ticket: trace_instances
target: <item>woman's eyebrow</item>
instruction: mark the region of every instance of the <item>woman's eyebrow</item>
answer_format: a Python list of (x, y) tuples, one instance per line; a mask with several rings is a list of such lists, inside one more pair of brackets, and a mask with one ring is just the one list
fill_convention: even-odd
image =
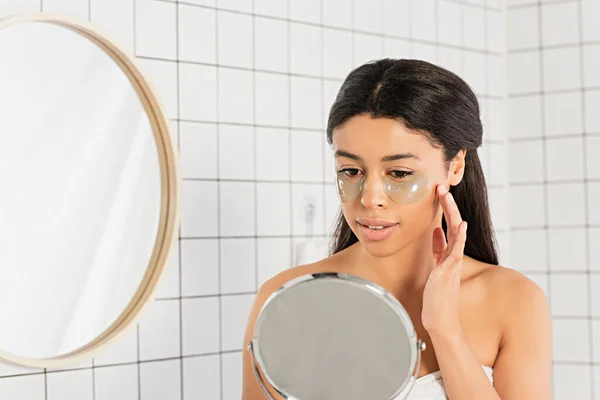
[[(419, 157), (411, 153), (399, 153), (385, 156), (381, 158), (381, 162), (387, 162), (405, 159), (411, 158), (419, 160)], [(337, 150), (335, 153), (335, 157), (343, 157), (352, 159), (357, 161), (364, 162), (364, 161), (361, 157), (357, 155), (344, 150)]]

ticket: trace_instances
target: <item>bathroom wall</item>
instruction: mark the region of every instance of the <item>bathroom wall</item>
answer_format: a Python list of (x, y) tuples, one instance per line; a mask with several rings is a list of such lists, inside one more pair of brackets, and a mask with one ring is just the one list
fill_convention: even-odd
[(598, 245), (600, 238), (600, 158), (600, 117), (598, 111), (600, 100), (600, 0), (574, 1), (511, 1), (507, 4), (508, 91), (508, 119), (510, 202), (510, 242), (513, 265), (535, 279), (546, 290), (551, 306), (554, 325), (554, 390), (556, 399), (600, 399), (600, 251)]
[[(185, 0), (0, 0), (0, 17), (23, 12), (51, 11), (91, 22), (137, 58), (163, 102), (179, 146), (183, 178), (182, 225), (176, 253), (153, 300), (136, 325), (95, 360), (65, 371), (32, 370), (0, 363), (0, 399), (23, 400), (151, 400), (204, 399), (239, 400), (241, 387), (241, 341), (247, 315), (257, 288), (272, 275), (296, 263), (295, 245), (310, 239), (325, 242), (338, 207), (334, 184), (332, 158), (323, 133), (328, 109), (345, 75), (354, 67), (377, 57), (412, 57), (436, 62), (460, 74), (471, 84), (480, 98), (485, 132), (481, 154), (488, 181), (494, 222), (502, 249), (502, 262), (509, 263), (510, 240), (520, 231), (509, 231), (508, 192), (506, 154), (505, 99), (505, 10), (500, 0)], [(560, 275), (574, 284), (588, 277), (581, 274)], [(587, 318), (564, 320), (573, 327), (591, 323)], [(308, 224), (306, 210), (309, 203), (314, 206), (314, 217)], [(571, 164), (554, 170), (573, 174)], [(537, 190), (538, 186), (518, 186), (514, 190)], [(577, 339), (587, 339), (587, 332)]]

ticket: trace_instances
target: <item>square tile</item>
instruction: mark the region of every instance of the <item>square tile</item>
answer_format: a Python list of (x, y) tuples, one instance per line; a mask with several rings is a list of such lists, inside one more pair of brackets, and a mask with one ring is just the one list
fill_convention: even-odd
[(257, 196), (257, 233), (259, 236), (272, 235), (290, 235), (291, 226), (290, 195), (291, 189), (289, 183), (264, 183), (260, 182), (256, 184)]
[(94, 384), (95, 390), (95, 400), (129, 400), (139, 398), (138, 387), (138, 369), (137, 365), (125, 365), (123, 366), (115, 366), (99, 368), (95, 369), (95, 380)]
[(326, 80), (322, 82), (323, 91), (322, 96), (323, 100), (322, 109), (322, 119), (323, 127), (327, 126), (329, 116), (331, 108), (341, 87), (342, 82), (332, 81), (328, 81)]
[(222, 9), (232, 10), (247, 13), (252, 13), (253, 9), (253, 0), (218, 0), (218, 7)]
[(291, 130), (291, 150), (292, 180), (304, 182), (322, 182), (323, 168), (322, 162), (323, 158), (321, 154), (322, 148), (321, 141), (322, 143), (323, 132), (303, 131)]
[(440, 1), (438, 4), (438, 15), (444, 17), (438, 19), (438, 39), (440, 43), (458, 46), (462, 46), (462, 25), (457, 21), (462, 21), (462, 6), (458, 3), (447, 1)]
[[(543, 74), (544, 90), (557, 90), (576, 89), (581, 87), (580, 58), (579, 49), (576, 47), (567, 47), (569, 48), (547, 49), (543, 51)], [(569, 74), (564, 72), (569, 70)]]
[(585, 217), (584, 213), (585, 207), (583, 184), (577, 183), (567, 183), (563, 184), (552, 184), (547, 187), (548, 215), (548, 226), (582, 225), (585, 224)]
[(542, 102), (541, 97), (537, 95), (531, 96), (510, 97), (508, 100), (508, 138), (517, 138), (542, 137), (542, 115), (541, 111), (542, 107)]
[[(594, 317), (600, 317), (600, 275), (596, 274), (592, 274), (594, 275), (589, 275), (591, 291), (590, 293), (591, 297), (591, 315)], [(600, 332), (598, 332), (598, 336), (600, 336)], [(597, 327), (600, 328), (600, 326)]]
[(411, 21), (419, 21), (419, 23), (411, 23), (411, 36), (413, 39), (417, 39), (434, 42), (436, 37), (435, 0), (421, 0), (417, 2), (413, 1), (411, 4), (410, 11)]
[(181, 274), (182, 296), (199, 296), (217, 294), (219, 293), (219, 254), (218, 250), (219, 246), (217, 239), (187, 239), (181, 241)]
[(92, 369), (81, 370), (62, 372), (47, 373), (47, 400), (92, 400), (93, 396), (93, 382)]
[(509, 179), (511, 183), (537, 182), (541, 183), (544, 179), (544, 148), (542, 140), (534, 140), (530, 141), (525, 141), (513, 142), (509, 144), (509, 153), (510, 157), (509, 168)]
[(219, 297), (208, 297), (204, 298), (182, 299), (182, 351), (183, 355), (194, 355), (218, 352), (219, 350), (220, 331), (219, 320)]
[(410, 35), (411, 17), (410, 10), (410, 0), (383, 0), (382, 4), (383, 24), (383, 34), (404, 38), (408, 38)]
[(256, 85), (255, 90), (256, 90), (254, 102), (256, 110), (256, 124), (263, 125), (285, 127), (289, 126), (290, 120), (289, 116), (290, 112), (290, 77), (283, 75), (255, 72)]
[(580, 273), (578, 274), (554, 274), (550, 275), (551, 307), (553, 316), (587, 316), (589, 312), (588, 303), (588, 286), (587, 275)]
[(141, 398), (145, 400), (168, 400), (181, 398), (181, 359), (173, 360), (144, 363), (140, 364), (140, 384)]
[(228, 66), (252, 68), (253, 64), (253, 25), (252, 16), (224, 11), (217, 11), (218, 27), (218, 64)]
[(230, 239), (221, 239), (221, 293), (243, 293), (256, 291), (256, 258), (255, 239), (245, 238), (241, 239), (234, 238)]
[(176, 5), (173, 3), (154, 1), (143, 1), (136, 4), (135, 10), (136, 16), (135, 28), (136, 38), (136, 55), (140, 56), (153, 57), (172, 60), (176, 59), (176, 37), (177, 33), (176, 20)]
[(585, 139), (586, 157), (587, 171), (587, 177), (590, 179), (600, 179), (600, 159), (597, 154), (600, 154), (600, 136), (587, 136)]
[(219, 178), (224, 179), (251, 180), (254, 178), (254, 156), (255, 152), (254, 143), (254, 135), (253, 128), (248, 126), (232, 125), (220, 125), (218, 137), (219, 141), (218, 147), (219, 149)]
[[(288, 54), (288, 27), (286, 21), (274, 20), (269, 18), (255, 17), (254, 27), (255, 31), (255, 53), (254, 57), (255, 67), (260, 70), (284, 72), (289, 71)], [(256, 1), (257, 5), (261, 3)]]
[(354, 33), (354, 44), (351, 70), (352, 69), (364, 64), (381, 58), (383, 53), (383, 38), (374, 35), (358, 33)]
[(487, 41), (488, 49), (495, 52), (499, 52), (503, 53), (507, 47), (507, 40), (506, 35), (507, 31), (507, 27), (505, 19), (505, 13), (501, 11), (490, 10), (486, 10), (487, 18), (486, 17)]
[(588, 183), (587, 190), (588, 188), (588, 207), (589, 213), (587, 222), (590, 224), (596, 225), (600, 224), (600, 207), (598, 206), (600, 203), (600, 183), (596, 182), (592, 183)]
[(589, 247), (589, 265), (591, 271), (600, 272), (600, 246), (597, 244), (600, 243), (600, 228), (594, 227), (596, 228), (588, 228), (589, 242), (591, 244)]
[(290, 72), (297, 74), (319, 76), (322, 74), (322, 48), (321, 29), (318, 27), (297, 23), (290, 23), (290, 44), (291, 48), (290, 55)]
[[(541, 9), (543, 25), (542, 26), (542, 42), (544, 46), (548, 46), (570, 44), (576, 44), (579, 40), (578, 4), (575, 2), (566, 2), (568, 3), (550, 4), (542, 4)], [(537, 8), (533, 8), (535, 9), (537, 13)]]
[[(300, 235), (323, 234), (323, 189), (322, 185), (312, 184), (292, 184), (292, 199), (293, 235)], [(310, 204), (314, 206), (312, 219), (307, 218), (307, 208)]]
[(325, 189), (325, 216), (324, 214), (325, 234), (330, 235), (334, 232), (341, 210), (340, 201), (338, 195), (335, 185), (326, 185), (324, 191)]
[(217, 151), (218, 141), (217, 128), (215, 124), (188, 122), (181, 121), (179, 125), (180, 139), (180, 148), (179, 152), (181, 172), (183, 178), (209, 179), (215, 179), (218, 177), (217, 170)]
[(214, 237), (219, 235), (218, 224), (218, 197), (217, 192), (218, 188), (216, 182), (183, 181), (182, 184), (182, 206), (181, 237)]
[(179, 85), (180, 107), (180, 118), (185, 119), (199, 121), (217, 121), (217, 67), (179, 63)]
[(177, 64), (173, 62), (167, 61), (143, 59), (137, 59), (136, 61), (152, 89), (157, 96), (162, 106), (164, 107), (167, 118), (172, 119), (178, 118), (178, 105), (177, 82)]
[(584, 80), (584, 85), (587, 87), (596, 87), (600, 86), (600, 74), (597, 73), (600, 69), (600, 44), (592, 44), (588, 45), (583, 45), (583, 58)]
[(539, 92), (541, 88), (540, 71), (540, 57), (538, 51), (526, 52), (509, 54), (507, 58), (508, 74), (508, 90), (510, 94), (518, 94)]
[[(463, 59), (462, 50), (457, 49), (448, 47), (438, 47), (438, 65), (460, 76), (464, 75), (463, 74)], [(401, 57), (405, 57), (404, 53), (398, 53), (402, 55)]]
[(586, 250), (586, 244), (585, 229), (581, 228), (575, 229), (549, 229), (550, 270), (561, 271), (584, 271), (587, 269), (585, 256)]
[(549, 136), (571, 134), (580, 134), (582, 130), (582, 97), (580, 93), (569, 93), (547, 94), (544, 97), (545, 136)]
[[(472, 49), (484, 50), (486, 46), (485, 23), (485, 13), (483, 8), (475, 7), (463, 7), (463, 21), (462, 25), (463, 29), (463, 46)], [(439, 14), (442, 18), (437, 18), (442, 19), (448, 17), (443, 14)]]
[(502, 144), (489, 144), (489, 151), (490, 163), (492, 167), (489, 174), (488, 183), (492, 185), (504, 185), (506, 180), (507, 158), (506, 146)]
[(349, 5), (348, 0), (330, 0), (322, 2), (322, 22), (324, 26), (351, 29), (352, 27), (352, 17), (353, 9)]
[(586, 365), (553, 365), (553, 399), (591, 399), (591, 394), (590, 367)]
[(489, 198), (489, 204), (493, 225), (497, 229), (508, 229), (508, 220), (507, 213), (508, 215), (507, 205), (508, 199), (506, 190), (502, 188), (502, 189), (491, 188), (488, 190)]
[(264, 15), (277, 17), (282, 18), (288, 18), (288, 0), (262, 0), (260, 1), (254, 1), (254, 12), (259, 15)]
[(506, 27), (507, 39), (507, 47), (509, 50), (530, 49), (538, 47), (540, 43), (538, 10), (537, 7), (529, 7), (527, 8), (516, 8), (507, 10), (507, 23)]
[(321, 82), (317, 79), (292, 76), (291, 79), (291, 126), (295, 128), (302, 128), (321, 129), (323, 125), (321, 102), (314, 100), (322, 98)]
[(584, 106), (586, 111), (585, 116), (585, 128), (586, 132), (600, 133), (600, 113), (596, 112), (593, 112), (600, 103), (600, 90), (589, 90), (591, 91), (586, 91), (584, 100), (585, 102)]
[(540, 185), (531, 186), (519, 186), (511, 187), (510, 206), (510, 226), (514, 228), (523, 227), (540, 227), (545, 225), (545, 205), (543, 187)]
[(382, 23), (382, 6), (381, 2), (374, 2), (370, 0), (353, 0), (354, 12), (354, 30), (359, 31), (377, 33), (381, 33), (383, 28)]
[(181, 351), (180, 348), (180, 325), (179, 304), (179, 300), (163, 300), (156, 301), (148, 305), (140, 319), (139, 324), (139, 342), (140, 360), (153, 360), (179, 356)]
[(596, 0), (582, 0), (581, 3), (582, 32), (582, 37), (584, 42), (592, 41), (596, 41), (600, 40), (600, 27), (598, 24), (598, 18), (600, 15), (600, 3)]
[(219, 212), (220, 216), (220, 232), (221, 236), (253, 236), (255, 231), (255, 196), (253, 183), (239, 182), (220, 182), (220, 208)]
[(255, 295), (226, 295), (221, 297), (222, 317), (221, 323), (222, 323), (221, 331), (222, 335), (222, 350), (226, 351), (239, 350), (242, 348), (245, 328), (254, 299)]
[(207, 9), (183, 4), (179, 4), (178, 24), (179, 34), (179, 60), (183, 61), (209, 63), (213, 64), (216, 63), (216, 14), (214, 10)]
[[(588, 333), (590, 328), (589, 325), (590, 321), (584, 320), (569, 320), (555, 318), (553, 321), (553, 360), (560, 362), (590, 362), (590, 346)], [(578, 333), (576, 341), (574, 339), (574, 332)]]
[(220, 355), (210, 355), (208, 356), (185, 358), (183, 361), (183, 399), (221, 399), (220, 378)]
[[(90, 22), (100, 28), (113, 38), (121, 48), (130, 54), (134, 54), (134, 0), (93, 0), (89, 3), (90, 11)], [(17, 3), (20, 4), (34, 3), (36, 8), (29, 11), (39, 11), (39, 6), (40, 2), (37, 0), (20, 2)], [(5, 14), (0, 9), (0, 13)]]
[(253, 102), (254, 97), (253, 88), (253, 73), (249, 71), (226, 68), (221, 67), (218, 71), (219, 87), (218, 105), (220, 122), (241, 123), (250, 124), (254, 122), (253, 109), (254, 111)]
[(551, 181), (582, 180), (584, 176), (583, 169), (584, 168), (582, 156), (583, 156), (583, 147), (582, 138), (553, 138), (546, 141), (546, 180)]
[(223, 400), (238, 400), (241, 398), (242, 388), (242, 352), (237, 352), (235, 353), (226, 353), (222, 355), (223, 383)]
[(432, 63), (437, 65), (436, 54), (436, 47), (432, 44), (417, 42), (411, 42), (411, 58), (418, 59)]
[(258, 282), (259, 288), (267, 281), (291, 266), (291, 253), (290, 255), (291, 243), (289, 237), (283, 237), (279, 238), (257, 238), (257, 253), (258, 265), (257, 263)]
[(352, 63), (352, 32), (324, 28), (323, 31), (323, 76), (333, 78), (341, 78), (346, 76), (350, 71)]
[(487, 103), (488, 123), (488, 137), (492, 139), (504, 142), (507, 136), (506, 131), (506, 105), (503, 99), (488, 99)]
[(321, 0), (289, 0), (289, 19), (296, 21), (301, 21), (315, 23), (321, 23)]
[(506, 73), (505, 60), (502, 55), (486, 55), (487, 61), (487, 90), (489, 95), (503, 97), (506, 90)]
[(131, 324), (113, 340), (109, 346), (94, 358), (94, 366), (101, 366), (136, 362), (138, 357), (137, 353), (138, 345), (138, 329), (137, 324)]
[(541, 229), (531, 230), (510, 231), (510, 238), (511, 260), (511, 268), (521, 271), (529, 272), (533, 271), (538, 272), (544, 272), (548, 270), (547, 252), (546, 231)]
[(289, 131), (284, 129), (276, 128), (266, 128), (256, 128), (256, 179), (277, 181), (288, 180), (290, 176), (290, 159), (289, 155), (290, 149)]

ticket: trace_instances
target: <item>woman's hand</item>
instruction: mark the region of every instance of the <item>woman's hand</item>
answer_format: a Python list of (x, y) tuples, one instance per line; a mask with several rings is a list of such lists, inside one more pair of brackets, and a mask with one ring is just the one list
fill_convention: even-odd
[(430, 335), (452, 336), (461, 334), (458, 309), (463, 253), (466, 240), (467, 223), (463, 221), (457, 206), (452, 196), (442, 184), (436, 188), (443, 210), (447, 227), (448, 242), (447, 242), (442, 228), (436, 228), (433, 233), (433, 252), (435, 260), (435, 265), (425, 286), (423, 297), (422, 322), (424, 327)]

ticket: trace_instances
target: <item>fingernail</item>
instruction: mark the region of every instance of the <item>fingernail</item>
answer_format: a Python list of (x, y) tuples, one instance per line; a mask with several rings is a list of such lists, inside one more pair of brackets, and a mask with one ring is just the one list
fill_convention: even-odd
[(468, 225), (466, 221), (465, 221), (463, 229), (464, 233), (468, 232), (467, 231)]
[(448, 201), (452, 203), (454, 203), (454, 201), (453, 197), (451, 193), (448, 193)]
[(440, 185), (440, 191), (442, 195), (446, 193), (447, 191), (445, 187), (446, 186)]

